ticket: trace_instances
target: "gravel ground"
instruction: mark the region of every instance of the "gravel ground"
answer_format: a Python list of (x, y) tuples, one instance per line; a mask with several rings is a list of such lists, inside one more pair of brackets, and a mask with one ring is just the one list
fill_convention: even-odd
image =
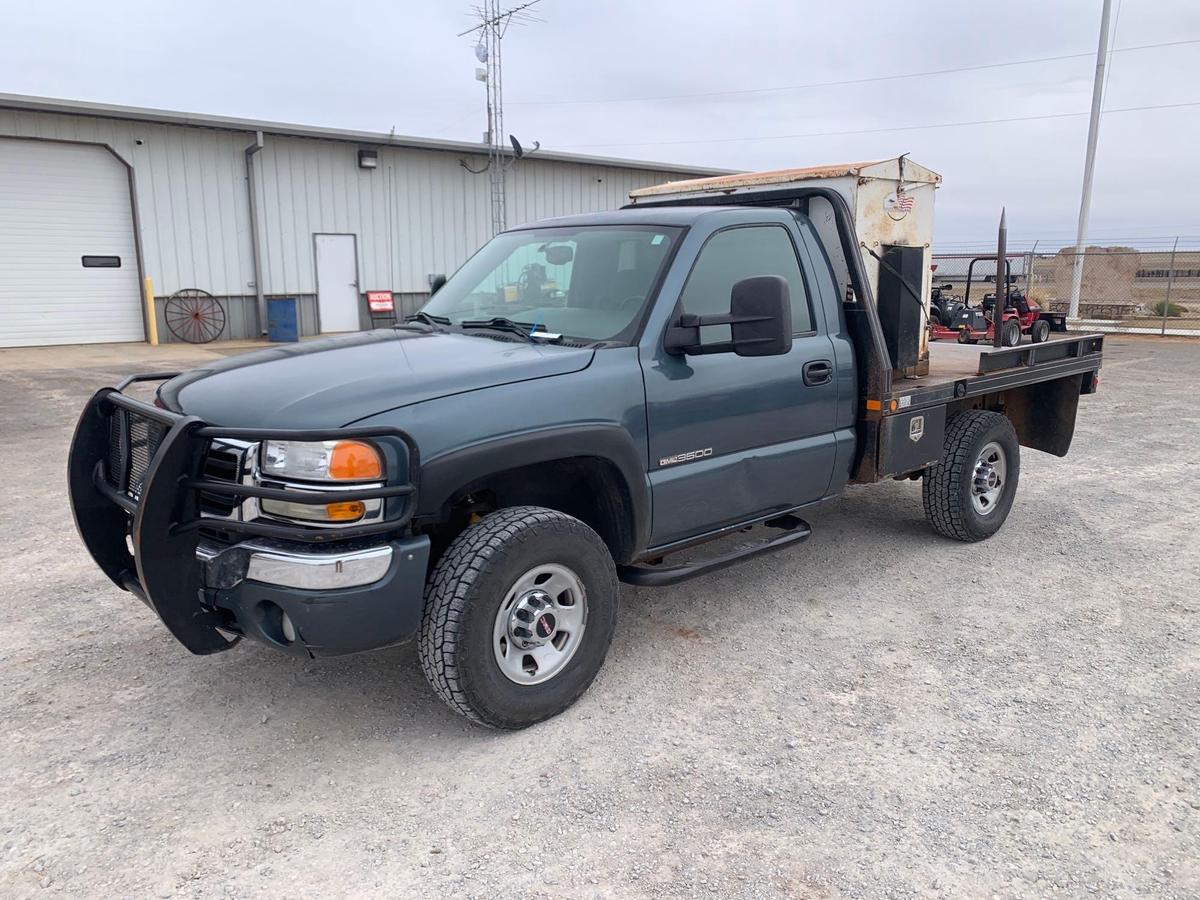
[(0, 536), (0, 724), (0, 894), (7, 896), (297, 896), (761, 897), (1200, 896), (1200, 702), (1197, 614), (1200, 610), (1199, 345), (1109, 337), (1101, 394), (1084, 399), (1074, 449), (1065, 461), (1026, 451), (1018, 500), (1005, 530), (981, 546), (939, 540), (923, 522), (916, 483), (858, 488), (810, 517), (816, 534), (806, 545), (667, 590), (622, 590), (622, 618), (606, 668), (588, 694), (568, 714), (519, 734), (488, 733), (455, 716), (432, 696), (409, 646), (353, 658), (300, 662), (249, 643), (213, 658), (190, 657), (137, 601), (113, 588), (89, 561), (70, 523), (63, 478), (70, 428), (84, 398), (121, 368), (71, 368), (70, 355), (44, 354), (60, 368), (0, 370), (0, 468), (8, 479)]

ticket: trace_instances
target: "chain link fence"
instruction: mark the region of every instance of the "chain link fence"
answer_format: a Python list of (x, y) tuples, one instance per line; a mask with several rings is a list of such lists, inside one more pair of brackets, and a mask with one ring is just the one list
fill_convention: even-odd
[[(1089, 246), (1084, 253), (1081, 267), (1078, 316), (1071, 329), (1169, 335), (1200, 336), (1200, 239), (1179, 238), (1166, 249), (1137, 249), (1127, 246)], [(1073, 245), (1050, 253), (1033, 249), (1008, 253), (1013, 286), (1045, 310), (1069, 313), (1074, 281), (1076, 252)], [(966, 297), (968, 270), (971, 276), (970, 302), (973, 307), (988, 293), (996, 291), (995, 247), (933, 254), (933, 284), (958, 299)]]

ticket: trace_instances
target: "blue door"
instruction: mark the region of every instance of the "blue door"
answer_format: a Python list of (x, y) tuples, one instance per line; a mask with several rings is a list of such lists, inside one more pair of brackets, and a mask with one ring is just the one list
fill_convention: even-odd
[[(781, 356), (742, 357), (732, 353), (686, 356), (664, 354), (644, 362), (653, 510), (652, 545), (659, 546), (757, 516), (798, 506), (826, 495), (835, 464), (837, 397), (833, 347), (822, 315), (816, 315), (791, 232), (783, 224), (732, 226), (712, 234), (701, 248), (681, 292), (676, 312), (709, 315), (728, 313), (732, 285), (752, 276), (779, 275), (787, 279), (791, 299), (794, 338), (791, 351)], [(727, 325), (702, 329), (702, 343), (729, 340)]]

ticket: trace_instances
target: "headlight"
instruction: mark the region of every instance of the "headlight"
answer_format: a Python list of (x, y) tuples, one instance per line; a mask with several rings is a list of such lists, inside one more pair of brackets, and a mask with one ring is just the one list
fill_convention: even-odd
[(353, 440), (315, 442), (263, 441), (261, 457), (261, 472), (270, 476), (317, 481), (376, 481), (384, 478), (384, 465), (379, 450), (365, 442)]

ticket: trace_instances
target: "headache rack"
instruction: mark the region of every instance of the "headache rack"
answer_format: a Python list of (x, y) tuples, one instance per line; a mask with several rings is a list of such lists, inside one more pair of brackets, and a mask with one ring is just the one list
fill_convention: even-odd
[[(72, 506), (78, 530), (95, 561), (117, 585), (136, 594), (157, 612), (169, 629), (193, 652), (208, 653), (227, 647), (227, 640), (215, 630), (217, 613), (196, 602), (204, 593), (195, 556), (201, 528), (225, 533), (318, 544), (400, 532), (411, 520), (417, 504), (418, 449), (412, 438), (401, 429), (375, 426), (328, 429), (243, 428), (218, 426), (138, 400), (122, 392), (132, 383), (167, 380), (177, 373), (138, 374), (95, 394), (83, 411), (72, 442), (68, 472)], [(388, 461), (389, 483), (338, 490), (333, 499), (328, 492), (243, 483), (214, 452), (215, 441), (256, 442), (267, 440), (318, 441), (356, 438), (376, 444)], [(304, 504), (381, 500), (384, 508), (381, 520), (329, 529), (229, 516), (248, 497)]]

